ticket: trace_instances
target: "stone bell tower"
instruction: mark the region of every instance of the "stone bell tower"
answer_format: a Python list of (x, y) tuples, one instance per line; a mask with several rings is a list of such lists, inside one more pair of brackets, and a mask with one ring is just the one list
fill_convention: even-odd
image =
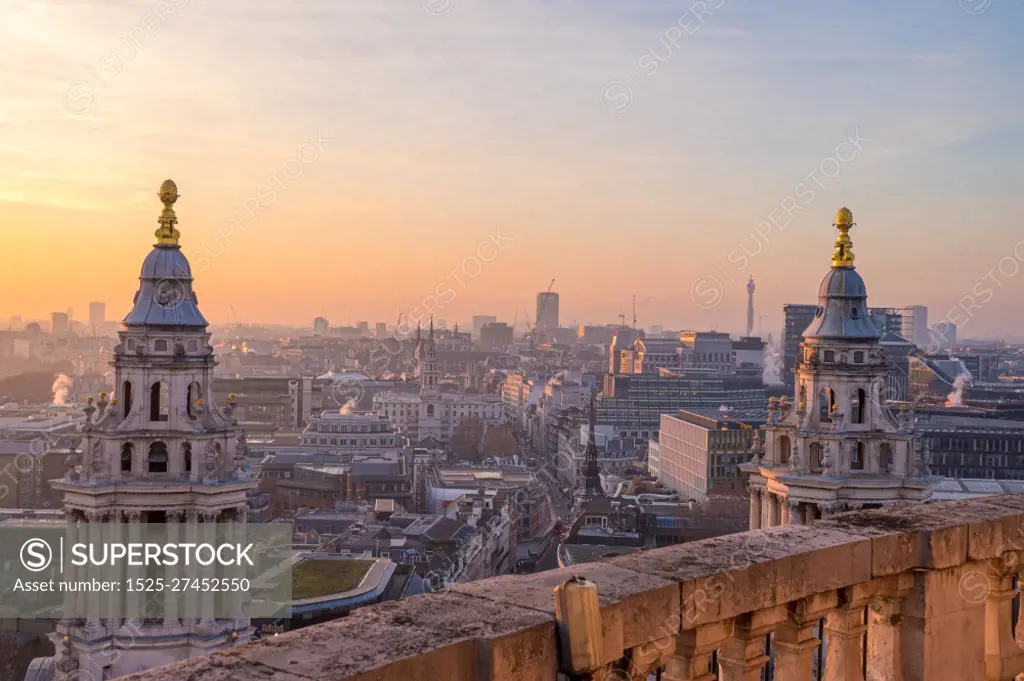
[(831, 268), (820, 285), (815, 318), (806, 330), (796, 371), (794, 401), (770, 399), (763, 439), (756, 433), (753, 459), (739, 467), (750, 475), (750, 529), (757, 529), (783, 524), (808, 524), (823, 516), (840, 511), (928, 501), (937, 478), (928, 475), (928, 453), (921, 450), (913, 410), (902, 410), (895, 419), (885, 404), (887, 367), (876, 329), (868, 313), (866, 286), (854, 267), (854, 255), (849, 233), (854, 225), (850, 209), (840, 209), (834, 226), (839, 230)]
[[(113, 525), (126, 537), (138, 537), (146, 525), (161, 524), (169, 537), (202, 536), (220, 522), (243, 532), (248, 514), (247, 495), (258, 485), (245, 466), (245, 435), (233, 415), (233, 395), (222, 408), (210, 402), (215, 361), (205, 318), (199, 311), (189, 263), (181, 251), (173, 206), (178, 198), (176, 185), (168, 179), (160, 186), (159, 197), (163, 204), (155, 246), (143, 263), (132, 310), (126, 316), (112, 362), (116, 376), (116, 395), (108, 399), (102, 392), (95, 404), (90, 396), (82, 433), (80, 460), (73, 454), (68, 460), (69, 472), (51, 485), (61, 492), (71, 535), (95, 541)], [(89, 617), (64, 617), (54, 635), (56, 667), (66, 673), (80, 668), (97, 681), (231, 647), (249, 638), (251, 630), (240, 604), (224, 601), (242, 595), (162, 592), (157, 609), (131, 602), (143, 594), (120, 592), (102, 607), (89, 609)], [(104, 579), (131, 580), (135, 567), (104, 568)], [(232, 619), (217, 618), (218, 614), (237, 613)]]

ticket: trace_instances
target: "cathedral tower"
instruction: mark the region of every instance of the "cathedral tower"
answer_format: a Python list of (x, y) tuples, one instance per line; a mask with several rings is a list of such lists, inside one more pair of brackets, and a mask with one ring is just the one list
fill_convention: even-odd
[(763, 441), (757, 433), (753, 459), (740, 468), (750, 474), (750, 528), (755, 529), (782, 524), (806, 524), (828, 514), (847, 509), (874, 508), (903, 503), (928, 501), (935, 479), (927, 474), (927, 453), (920, 450), (913, 411), (902, 411), (894, 419), (885, 402), (887, 367), (877, 332), (868, 313), (866, 285), (855, 269), (850, 231), (854, 226), (852, 213), (845, 207), (838, 211), (835, 226), (839, 232), (830, 270), (820, 285), (815, 316), (805, 333), (796, 373), (794, 401), (770, 399)]
[[(233, 416), (233, 398), (220, 407), (210, 400), (215, 362), (206, 320), (199, 310), (189, 263), (181, 251), (174, 205), (178, 198), (176, 185), (167, 179), (158, 191), (163, 208), (158, 220), (157, 241), (142, 265), (139, 287), (114, 351), (116, 396), (90, 398), (81, 441), (81, 462), (72, 454), (67, 475), (51, 484), (62, 493), (67, 522), (79, 536), (96, 540), (106, 529), (121, 527), (126, 536), (138, 536), (148, 526), (158, 524), (171, 536), (194, 536), (215, 530), (214, 522), (244, 531), (248, 510), (247, 497), (257, 484), (245, 467), (245, 435)], [(148, 609), (130, 600), (143, 598), (139, 593), (120, 593), (111, 609), (91, 610), (88, 618), (61, 620), (54, 637), (57, 667), (66, 673), (79, 668), (95, 679), (110, 678), (231, 647), (250, 638), (249, 620), (215, 594), (183, 594), (168, 590), (156, 597), (162, 600), (156, 617), (145, 617)], [(225, 611), (237, 612), (236, 619), (218, 619)], [(119, 574), (122, 583), (138, 575)], [(120, 567), (122, 573), (138, 568)]]

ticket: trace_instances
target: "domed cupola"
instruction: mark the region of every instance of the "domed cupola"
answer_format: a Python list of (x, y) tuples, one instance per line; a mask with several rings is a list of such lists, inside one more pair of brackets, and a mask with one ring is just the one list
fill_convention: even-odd
[(196, 296), (192, 288), (193, 279), (190, 266), (178, 243), (180, 233), (176, 227), (177, 221), (173, 206), (179, 197), (175, 183), (167, 179), (160, 187), (159, 195), (164, 207), (158, 219), (159, 227), (156, 231), (157, 242), (143, 264), (140, 276), (140, 287), (136, 294), (133, 308), (122, 322), (128, 327), (148, 326), (157, 327), (197, 327), (205, 329), (208, 323), (199, 310)]
[(852, 212), (845, 207), (838, 210), (835, 227), (840, 231), (832, 261), (832, 268), (822, 281), (818, 294), (818, 305), (814, 319), (804, 332), (805, 339), (836, 339), (876, 341), (880, 336), (868, 313), (866, 288), (863, 280), (854, 267), (854, 257), (849, 232), (854, 225)]

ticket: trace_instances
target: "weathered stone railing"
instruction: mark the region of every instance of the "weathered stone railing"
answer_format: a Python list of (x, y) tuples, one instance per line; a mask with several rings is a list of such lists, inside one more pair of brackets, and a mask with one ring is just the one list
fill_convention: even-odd
[(942, 681), (1007, 680), (1024, 671), (1024, 619), (1016, 632), (1011, 617), (1020, 552), (1024, 551), (1024, 494), (889, 510), (848, 513), (808, 526), (786, 526), (722, 537), (529, 576), (508, 576), (461, 585), (448, 591), (361, 609), (346, 618), (138, 675), (137, 679), (332, 681), (543, 681), (555, 679), (560, 665), (552, 589), (576, 573), (597, 584), (600, 597), (604, 659), (592, 678), (608, 681), (646, 679), (649, 672), (661, 668), (661, 679), (757, 681), (767, 664), (778, 681), (807, 681), (818, 675), (830, 681)]

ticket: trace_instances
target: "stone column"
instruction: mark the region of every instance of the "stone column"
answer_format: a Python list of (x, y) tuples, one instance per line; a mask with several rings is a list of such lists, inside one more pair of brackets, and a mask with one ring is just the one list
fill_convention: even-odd
[[(182, 623), (184, 627), (191, 629), (195, 627), (200, 615), (200, 594), (192, 585), (193, 580), (201, 576), (193, 564), (187, 569), (183, 570), (182, 578), (188, 582), (183, 593), (184, 607), (182, 611), (183, 618)], [(198, 522), (198, 513), (194, 510), (189, 510), (185, 512), (186, 523), (184, 527), (186, 542), (196, 544), (200, 542), (200, 538)]]
[[(142, 566), (131, 566), (126, 563), (125, 577), (131, 584), (130, 589), (126, 584), (126, 609), (125, 614), (126, 620), (124, 626), (134, 631), (139, 630), (143, 616), (144, 595), (140, 590), (135, 580), (144, 578)], [(125, 513), (128, 521), (127, 535), (129, 543), (141, 543), (141, 510), (130, 510)]]
[(766, 636), (774, 629), (777, 623), (784, 621), (787, 615), (787, 606), (783, 605), (738, 616), (734, 622), (732, 636), (726, 641), (719, 653), (720, 673), (720, 681), (760, 681), (762, 669), (769, 659), (764, 649)]
[(792, 604), (786, 620), (779, 624), (775, 631), (773, 646), (775, 658), (775, 678), (781, 681), (813, 681), (812, 670), (814, 657), (820, 642), (815, 633), (816, 624), (838, 602), (835, 590), (805, 598)]
[[(1012, 616), (1012, 603), (1018, 592), (1013, 587), (1013, 572), (1017, 566), (1016, 553), (1006, 553), (1001, 559), (990, 561), (992, 569), (999, 572), (988, 575), (989, 587), (986, 600), (985, 651), (986, 679), (1009, 679), (1024, 668), (1024, 651), (1019, 647), (1015, 638)], [(975, 578), (974, 584), (983, 583), (983, 576), (973, 573), (961, 579), (960, 595), (966, 599), (972, 599), (986, 592), (972, 588), (971, 578)]]
[(685, 630), (676, 637), (676, 645), (674, 653), (666, 662), (665, 669), (661, 677), (662, 681), (718, 681), (717, 669), (709, 671), (709, 657), (712, 652), (719, 649), (732, 634), (733, 626), (731, 619), (703, 625), (695, 629)]
[[(213, 628), (216, 618), (216, 594), (203, 594), (201, 598), (201, 611), (200, 628)], [(203, 525), (201, 542), (211, 544), (216, 544), (216, 524), (218, 517), (218, 512), (202, 512)], [(217, 576), (215, 567), (216, 562), (200, 569), (201, 574), (200, 578), (215, 579)]]
[(827, 658), (824, 681), (864, 681), (863, 668), (863, 639), (867, 628), (864, 622), (865, 606), (852, 606), (845, 603), (828, 614), (824, 629), (827, 646)]
[(968, 588), (975, 578), (986, 588), (988, 583), (984, 580), (991, 568), (979, 561), (941, 570), (922, 570), (914, 573), (914, 588), (903, 602), (901, 613), (903, 620), (900, 655), (904, 681), (932, 681), (936, 679), (980, 679), (985, 677), (985, 592)]
[(899, 613), (900, 607), (900, 599), (887, 598), (872, 604), (869, 616), (869, 638), (866, 681), (903, 681), (900, 656), (900, 642), (901, 626)]
[[(247, 594), (241, 591), (230, 590), (232, 579), (241, 579), (245, 577), (246, 571), (244, 566), (234, 566), (228, 569), (226, 576), (229, 581), (229, 590), (225, 594), (226, 614), (233, 619), (235, 629), (249, 625), (244, 615), (244, 608), (247, 601)], [(246, 544), (248, 505), (238, 505), (234, 510), (234, 517), (229, 521), (231, 528), (229, 534), (231, 543), (242, 545)]]
[[(183, 571), (179, 565), (164, 567), (165, 589), (163, 593), (163, 629), (176, 629), (181, 626), (180, 617), (180, 603), (181, 593), (175, 587), (175, 579), (182, 577)], [(183, 543), (180, 537), (180, 526), (184, 511), (178, 510), (168, 510), (166, 514), (167, 543), (175, 544)]]
[(774, 494), (771, 495), (770, 514), (771, 514), (770, 521), (770, 526), (773, 527), (779, 526), (781, 524), (781, 497)]
[(750, 487), (749, 530), (756, 530), (761, 528), (761, 492), (755, 488)]
[(804, 523), (803, 511), (801, 507), (801, 502), (787, 499), (788, 508), (787, 512), (788, 518), (788, 524), (792, 524), (799, 525)]
[(780, 525), (787, 525), (791, 524), (791, 520), (790, 505), (788, 499), (779, 496), (778, 501), (780, 509)]
[[(65, 627), (71, 626), (74, 621), (78, 619), (76, 592), (69, 591), (64, 594), (63, 603), (63, 616), (60, 621), (60, 626)], [(69, 548), (79, 541), (77, 530), (78, 517), (76, 511), (65, 508), (65, 528), (66, 543)], [(70, 584), (77, 580), (76, 567), (69, 562), (65, 567), (64, 580)]]
[[(88, 511), (86, 515), (87, 523), (87, 541), (98, 554), (102, 549), (103, 536), (101, 524), (107, 514), (97, 511)], [(91, 590), (86, 593), (87, 603), (87, 629), (101, 629), (100, 592)], [(82, 576), (91, 582), (92, 580), (103, 581), (102, 574), (103, 567), (91, 563), (85, 568), (86, 574)]]

